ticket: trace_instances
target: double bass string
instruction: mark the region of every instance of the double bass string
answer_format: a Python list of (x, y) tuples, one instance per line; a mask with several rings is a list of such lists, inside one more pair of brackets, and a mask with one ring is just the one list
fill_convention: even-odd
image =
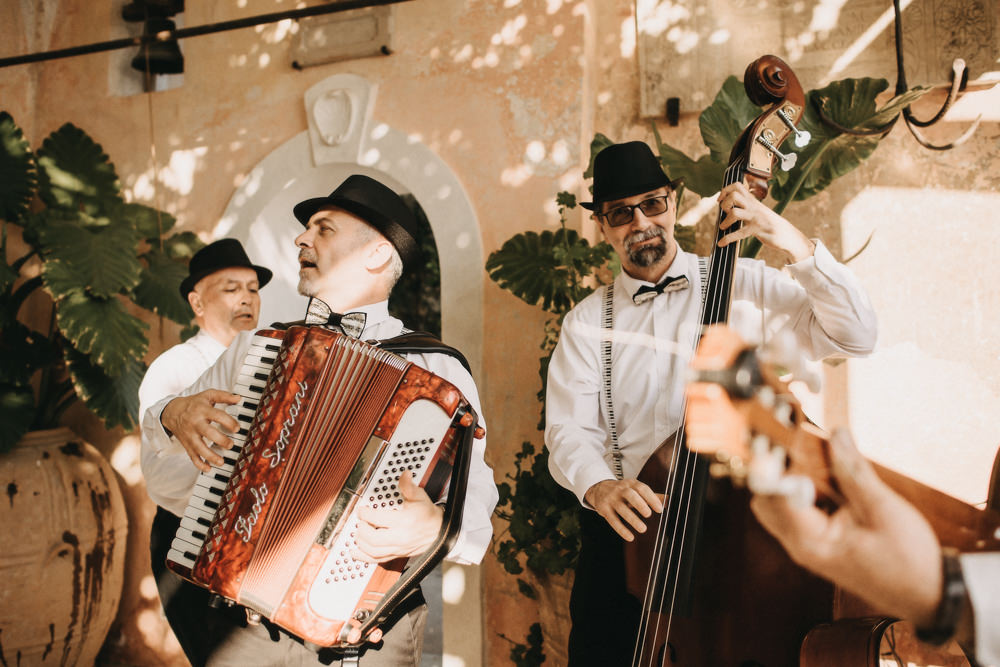
[[(675, 434), (665, 497), (667, 508), (658, 521), (655, 547), (647, 582), (633, 657), (633, 665), (637, 665), (646, 648), (646, 642), (657, 636), (662, 623), (666, 624), (664, 636), (668, 642), (677, 599), (681, 560), (689, 530), (688, 522), (694, 491), (697, 456), (683, 445), (683, 435), (686, 419), (686, 395)], [(708, 283), (706, 294), (698, 312), (703, 326), (728, 320), (729, 294), (720, 294), (719, 290), (727, 286), (731, 289), (737, 251), (741, 243), (737, 242), (720, 248), (717, 243), (724, 235), (742, 228), (742, 222), (737, 221), (728, 230), (721, 230), (721, 224), (725, 214), (720, 206), (717, 216), (715, 244), (709, 260)], [(725, 172), (724, 186), (739, 181), (743, 170), (741, 160), (730, 165)], [(655, 632), (648, 633), (649, 615), (654, 604), (662, 611), (667, 594), (670, 608), (666, 614), (655, 614)], [(660, 591), (661, 600), (656, 600), (656, 589), (661, 573), (665, 588)], [(672, 523), (672, 535), (668, 543), (664, 538)], [(698, 335), (691, 348), (692, 356), (699, 341)], [(675, 496), (679, 488), (685, 491), (683, 496)], [(664, 663), (669, 652), (664, 651)], [(667, 553), (664, 568), (664, 549)], [(670, 507), (677, 507), (672, 513)]]

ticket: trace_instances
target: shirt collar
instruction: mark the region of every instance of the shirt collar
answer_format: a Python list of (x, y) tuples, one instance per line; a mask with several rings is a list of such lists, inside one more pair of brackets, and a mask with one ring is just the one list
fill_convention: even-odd
[[(674, 259), (668, 267), (658, 279), (657, 283), (669, 276), (673, 277), (683, 275), (687, 277), (691, 284), (695, 284), (691, 266), (695, 263), (695, 255), (683, 251), (678, 247)], [(655, 285), (656, 283), (649, 282), (632, 277), (623, 270), (618, 275), (619, 284), (625, 294), (631, 297), (642, 285)]]

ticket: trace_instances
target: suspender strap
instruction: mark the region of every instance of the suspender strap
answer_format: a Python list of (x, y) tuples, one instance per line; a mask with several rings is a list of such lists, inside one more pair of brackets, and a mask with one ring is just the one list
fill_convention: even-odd
[[(603, 333), (601, 341), (602, 387), (602, 396), (605, 402), (611, 450), (613, 471), (617, 479), (623, 479), (622, 458), (618, 438), (618, 432), (611, 392), (612, 367), (611, 344), (613, 325), (613, 315), (614, 281), (605, 287), (602, 304), (602, 327)], [(701, 283), (701, 295), (703, 305), (707, 297), (709, 266), (709, 257), (700, 256), (698, 260)]]
[(622, 459), (618, 439), (618, 433), (611, 392), (611, 338), (613, 327), (613, 313), (614, 281), (605, 287), (602, 311), (602, 325), (603, 333), (601, 343), (602, 379), (602, 395), (605, 401), (611, 449), (613, 471), (617, 479), (623, 479)]

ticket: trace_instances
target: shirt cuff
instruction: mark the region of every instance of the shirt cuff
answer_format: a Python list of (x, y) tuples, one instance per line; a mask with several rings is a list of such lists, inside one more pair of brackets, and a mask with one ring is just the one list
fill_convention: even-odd
[(817, 285), (828, 284), (831, 280), (831, 268), (840, 265), (819, 238), (814, 238), (815, 248), (813, 255), (798, 262), (786, 265), (789, 272), (801, 286), (808, 290)]

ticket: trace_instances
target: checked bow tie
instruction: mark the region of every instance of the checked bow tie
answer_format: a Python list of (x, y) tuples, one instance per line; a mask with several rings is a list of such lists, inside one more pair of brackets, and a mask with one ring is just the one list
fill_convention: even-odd
[(679, 291), (688, 288), (689, 282), (686, 276), (682, 275), (681, 276), (667, 277), (655, 286), (646, 285), (640, 286), (633, 296), (633, 301), (637, 306), (654, 298), (658, 295), (667, 292)]
[(305, 325), (318, 325), (344, 334), (354, 338), (360, 338), (366, 322), (366, 314), (362, 312), (352, 312), (341, 314), (333, 312), (327, 304), (318, 298), (311, 298), (307, 310)]

